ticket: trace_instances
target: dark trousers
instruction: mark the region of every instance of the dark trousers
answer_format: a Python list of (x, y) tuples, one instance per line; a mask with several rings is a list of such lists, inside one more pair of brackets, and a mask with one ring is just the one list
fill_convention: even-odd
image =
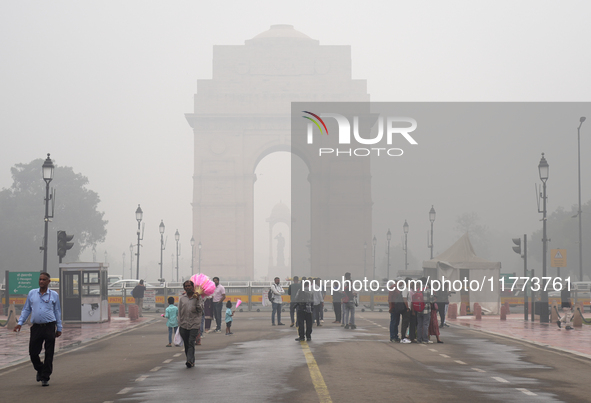
[(221, 313), (223, 304), (223, 300), (219, 302), (214, 302), (213, 305), (214, 315), (216, 323), (216, 329), (214, 330), (221, 330)]
[(314, 305), (313, 310), (314, 318), (313, 316), (313, 321), (316, 321), (318, 326), (319, 325), (320, 325), (322, 306), (321, 304), (319, 305)]
[[(301, 339), (305, 337), (309, 339), (311, 338), (312, 328), (313, 325), (312, 314), (311, 312), (309, 313), (303, 310), (298, 310), (297, 313), (298, 332)], [(305, 328), (304, 326), (305, 323)]]
[(183, 341), (184, 346), (185, 350), (186, 360), (192, 364), (194, 364), (195, 360), (195, 342), (199, 334), (199, 329), (187, 329), (180, 327), (179, 329), (179, 333)]
[(398, 328), (400, 321), (401, 313), (397, 311), (394, 311), (394, 312), (389, 315), (391, 315), (390, 320), (390, 338), (391, 340), (399, 338), (398, 337)]
[(437, 304), (438, 306), (440, 319), (441, 321), (441, 326), (443, 326), (445, 322), (446, 309), (447, 302), (438, 302)]
[(406, 333), (410, 326), (409, 335), (408, 339), (413, 340), (416, 338), (416, 333), (417, 319), (416, 314), (412, 315), (410, 310), (407, 310), (402, 313), (401, 337), (402, 339), (406, 337)]
[(290, 302), (290, 313), (291, 323), (294, 324), (295, 322), (295, 317), (296, 303), (294, 302)]
[[(53, 366), (53, 359), (55, 344), (56, 323), (50, 323), (43, 325), (34, 324), (30, 329), (30, 333), (29, 352), (31, 361), (35, 369), (39, 374), (42, 380), (49, 381)], [(41, 362), (39, 355), (43, 347), (43, 343), (45, 346), (45, 355), (44, 362)]]
[(333, 302), (333, 307), (335, 314), (335, 321), (341, 322), (342, 313), (341, 312), (341, 303), (340, 301), (338, 302)]

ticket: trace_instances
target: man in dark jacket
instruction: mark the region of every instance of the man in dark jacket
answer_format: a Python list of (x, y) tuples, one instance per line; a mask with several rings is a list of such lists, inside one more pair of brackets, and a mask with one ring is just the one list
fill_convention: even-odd
[(142, 312), (144, 293), (146, 288), (143, 280), (140, 280), (139, 284), (133, 289), (132, 294), (138, 307), (139, 317), (143, 317)]
[(295, 324), (295, 312), (296, 306), (295, 297), (297, 293), (297, 291), (301, 288), (301, 284), (299, 283), (299, 279), (298, 275), (293, 277), (293, 282), (289, 285), (288, 290), (287, 292), (290, 297), (290, 313), (291, 323), (290, 327), (293, 327)]

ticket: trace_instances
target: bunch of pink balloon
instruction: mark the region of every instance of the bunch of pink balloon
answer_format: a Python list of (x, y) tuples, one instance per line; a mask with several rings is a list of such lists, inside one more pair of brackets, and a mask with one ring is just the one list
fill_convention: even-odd
[(236, 309), (242, 304), (242, 300), (238, 299), (236, 305)]
[(202, 273), (200, 274), (196, 274), (192, 276), (190, 280), (194, 283), (195, 288), (195, 292), (201, 295), (209, 296), (213, 293), (216, 287), (215, 283), (209, 279), (210, 278), (206, 275)]

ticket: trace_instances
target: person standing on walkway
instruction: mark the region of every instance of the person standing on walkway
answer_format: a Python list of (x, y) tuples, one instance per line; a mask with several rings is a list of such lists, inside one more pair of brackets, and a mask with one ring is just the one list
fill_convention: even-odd
[(427, 278), (422, 277), (419, 282), (418, 289), (413, 296), (413, 309), (417, 316), (417, 339), (418, 343), (429, 344), (433, 342), (429, 340), (429, 325), (431, 318), (431, 305), (430, 290), (427, 283)]
[(272, 308), (272, 326), (275, 326), (275, 312), (277, 312), (277, 325), (284, 325), (281, 320), (282, 296), (285, 292), (283, 288), (280, 284), (280, 278), (275, 276), (274, 282), (271, 286), (271, 291), (273, 295)]
[(178, 317), (179, 333), (183, 341), (186, 357), (186, 364), (187, 368), (194, 367), (195, 359), (195, 341), (198, 337), (203, 311), (203, 303), (199, 295), (194, 292), (194, 283), (188, 280), (183, 283), (183, 287), (186, 292), (179, 297)]
[(172, 297), (168, 297), (168, 302), (169, 306), (167, 307), (163, 316), (167, 318), (168, 336), (169, 343), (165, 347), (172, 347), (172, 343), (173, 335), (175, 334), (178, 327), (178, 308), (174, 304), (174, 297), (170, 296)]
[(398, 330), (401, 316), (405, 310), (406, 306), (401, 292), (396, 285), (399, 281), (402, 282), (402, 279), (397, 278), (394, 284), (393, 288), (389, 291), (388, 298), (390, 318), (390, 342), (400, 342), (401, 340), (398, 336)]
[(311, 337), (313, 324), (312, 311), (313, 313), (313, 295), (311, 291), (306, 291), (303, 286), (298, 291), (295, 297), (298, 326), (298, 337), (294, 340), (299, 341), (311, 341)]
[(134, 297), (136, 304), (138, 307), (139, 317), (143, 317), (143, 305), (144, 293), (146, 288), (143, 280), (140, 280), (139, 284), (132, 290), (132, 296)]
[(333, 308), (335, 315), (335, 321), (332, 322), (334, 323), (341, 323), (342, 314), (341, 309), (341, 305), (342, 293), (338, 290), (333, 292), (332, 297)]
[(293, 282), (289, 285), (288, 290), (287, 292), (290, 297), (290, 315), (291, 323), (290, 327), (294, 327), (295, 323), (295, 310), (296, 306), (295, 297), (297, 293), (301, 286), (299, 283), (299, 279), (298, 275), (293, 277)]
[(221, 313), (223, 306), (224, 301), (226, 297), (225, 290), (223, 286), (219, 284), (219, 278), (215, 277), (212, 279), (217, 288), (214, 291), (212, 301), (213, 299), (213, 308), (216, 325), (215, 333), (221, 333), (221, 326), (222, 320)]
[[(50, 275), (43, 271), (39, 276), (39, 288), (31, 290), (28, 294), (26, 301), (17, 324), (14, 329), (15, 332), (19, 332), (22, 326), (31, 314), (31, 322), (29, 348), (30, 359), (37, 373), (36, 378), (37, 382), (41, 381), (43, 386), (48, 386), (53, 367), (53, 358), (56, 338), (61, 336), (62, 332), (61, 310), (58, 293), (48, 289), (50, 282)], [(41, 362), (39, 355), (44, 345), (45, 351), (44, 362)]]
[(344, 329), (356, 329), (355, 320), (355, 294), (352, 290), (351, 279), (351, 273), (347, 272), (345, 275), (345, 281), (343, 285), (343, 291), (345, 295), (342, 300), (345, 302), (344, 311), (344, 319), (343, 323), (345, 324)]
[(436, 294), (437, 298), (438, 310), (441, 321), (439, 327), (450, 327), (445, 322), (446, 315), (449, 302), (449, 298), (450, 292), (446, 288), (446, 284), (441, 284), (441, 289)]

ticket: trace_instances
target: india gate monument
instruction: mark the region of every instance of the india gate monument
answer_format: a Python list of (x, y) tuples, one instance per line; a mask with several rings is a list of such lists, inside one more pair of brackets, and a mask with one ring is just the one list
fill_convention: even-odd
[[(346, 270), (361, 276), (363, 271), (364, 243), (371, 246), (371, 194), (369, 158), (363, 159), (350, 168), (351, 175), (345, 175), (339, 159), (325, 159), (321, 162), (309, 155), (309, 151), (292, 143), (291, 119), (293, 102), (369, 102), (366, 80), (352, 80), (351, 46), (324, 45), (288, 25), (273, 25), (270, 29), (239, 45), (214, 45), (212, 79), (198, 79), (193, 111), (185, 116), (194, 133), (193, 220), (194, 239), (207, 246), (208, 251), (203, 255), (201, 266), (224, 281), (254, 279), (254, 190), (256, 165), (266, 156), (275, 152), (289, 152), (303, 160), (308, 170), (305, 179), (310, 194), (306, 202), (309, 213), (307, 219), (293, 218), (292, 235), (282, 234), (291, 244), (291, 259), (310, 261), (307, 269), (285, 262), (296, 276), (309, 275), (325, 278), (340, 278)], [(292, 185), (292, 216), (298, 215), (293, 198), (298, 197)], [(341, 186), (344, 176), (350, 177), (346, 187)]]

